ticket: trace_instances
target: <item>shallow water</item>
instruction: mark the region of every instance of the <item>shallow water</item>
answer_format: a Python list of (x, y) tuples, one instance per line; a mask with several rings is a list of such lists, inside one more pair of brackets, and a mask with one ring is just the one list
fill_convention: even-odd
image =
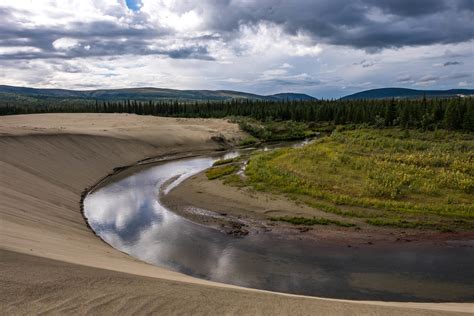
[[(160, 203), (159, 193), (166, 193), (184, 180), (211, 166), (216, 159), (211, 157), (199, 157), (166, 162), (146, 169), (114, 182), (89, 194), (84, 201), (84, 212), (92, 229), (105, 241), (115, 248), (144, 261), (197, 277), (220, 282), (267, 290), (334, 298), (407, 301), (474, 301), (474, 249), (470, 247), (423, 248), (410, 246), (382, 249), (377, 247), (349, 248), (345, 246), (329, 246), (307, 241), (289, 240), (271, 233), (251, 234), (243, 238), (235, 238), (217, 230), (194, 223), (170, 211)], [(231, 152), (226, 158), (236, 154)]]

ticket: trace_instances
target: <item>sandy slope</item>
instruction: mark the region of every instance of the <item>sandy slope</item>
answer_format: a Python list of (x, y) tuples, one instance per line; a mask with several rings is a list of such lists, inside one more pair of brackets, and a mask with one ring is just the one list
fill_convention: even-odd
[(86, 226), (79, 210), (80, 192), (112, 171), (114, 167), (130, 164), (144, 158), (178, 151), (205, 150), (217, 148), (209, 137), (223, 133), (227, 139), (240, 136), (236, 126), (220, 120), (181, 119), (142, 117), (131, 115), (101, 114), (50, 114), (0, 117), (0, 239), (1, 243), (0, 310), (7, 314), (17, 314), (45, 312), (58, 313), (129, 313), (139, 312), (184, 313), (230, 313), (245, 314), (254, 313), (279, 314), (283, 313), (360, 314), (437, 314), (444, 310), (474, 312), (474, 306), (466, 304), (404, 304), (345, 302), (268, 293), (215, 284), (186, 276), (140, 262), (111, 248), (94, 235)]

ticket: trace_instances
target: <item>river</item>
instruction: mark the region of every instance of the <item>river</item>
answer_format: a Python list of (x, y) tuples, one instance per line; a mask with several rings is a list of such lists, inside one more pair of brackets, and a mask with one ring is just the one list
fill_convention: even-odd
[(240, 238), (230, 236), (218, 230), (195, 223), (174, 213), (160, 203), (160, 194), (165, 194), (186, 179), (210, 167), (217, 159), (235, 156), (234, 152), (223, 157), (205, 156), (165, 161), (127, 175), (109, 179), (108, 184), (89, 193), (84, 200), (84, 214), (90, 226), (98, 236), (113, 247), (143, 261), (199, 278), (253, 288), (290, 293), (333, 298), (372, 300), (411, 301), (474, 301), (474, 249), (470, 247), (433, 247), (421, 248), (408, 245), (391, 249), (377, 247), (351, 248), (344, 246), (329, 246), (313, 241), (288, 239), (272, 233), (253, 234)]

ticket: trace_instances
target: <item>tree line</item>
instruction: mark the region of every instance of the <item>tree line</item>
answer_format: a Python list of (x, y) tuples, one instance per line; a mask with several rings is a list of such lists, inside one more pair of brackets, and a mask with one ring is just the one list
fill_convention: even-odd
[(130, 113), (141, 115), (181, 117), (216, 118), (237, 116), (254, 118), (258, 120), (276, 120), (319, 123), (328, 122), (336, 125), (345, 124), (367, 124), (379, 127), (398, 126), (404, 128), (418, 128), (429, 129), (444, 128), (452, 130), (459, 130), (474, 131), (474, 98), (464, 98), (436, 99), (423, 98), (414, 100), (408, 99), (368, 100), (322, 100), (300, 101), (271, 101), (240, 99), (228, 101), (187, 102), (171, 101), (137, 101), (133, 100), (115, 101), (93, 101), (88, 104), (75, 105), (67, 104), (49, 104), (41, 106), (30, 106), (4, 105), (0, 107), (0, 115), (6, 115), (40, 113)]

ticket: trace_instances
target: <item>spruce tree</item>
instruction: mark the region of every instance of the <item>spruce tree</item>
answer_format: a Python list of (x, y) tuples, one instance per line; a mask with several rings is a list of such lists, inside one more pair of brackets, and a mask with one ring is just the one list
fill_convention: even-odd
[(464, 115), (462, 127), (464, 130), (473, 132), (474, 130), (474, 104), (468, 104), (467, 107), (466, 111)]
[(401, 107), (400, 112), (400, 126), (403, 128), (408, 128), (409, 126), (410, 115), (409, 110), (407, 104), (403, 104)]
[(385, 110), (385, 116), (384, 114), (385, 122), (385, 126), (392, 126), (394, 122), (397, 117), (396, 108), (394, 99), (392, 99), (390, 103), (386, 105)]
[(460, 108), (453, 103), (454, 102), (449, 102), (449, 103), (446, 109), (444, 119), (444, 125), (446, 129), (455, 130), (460, 128), (461, 126), (461, 119), (459, 109)]

